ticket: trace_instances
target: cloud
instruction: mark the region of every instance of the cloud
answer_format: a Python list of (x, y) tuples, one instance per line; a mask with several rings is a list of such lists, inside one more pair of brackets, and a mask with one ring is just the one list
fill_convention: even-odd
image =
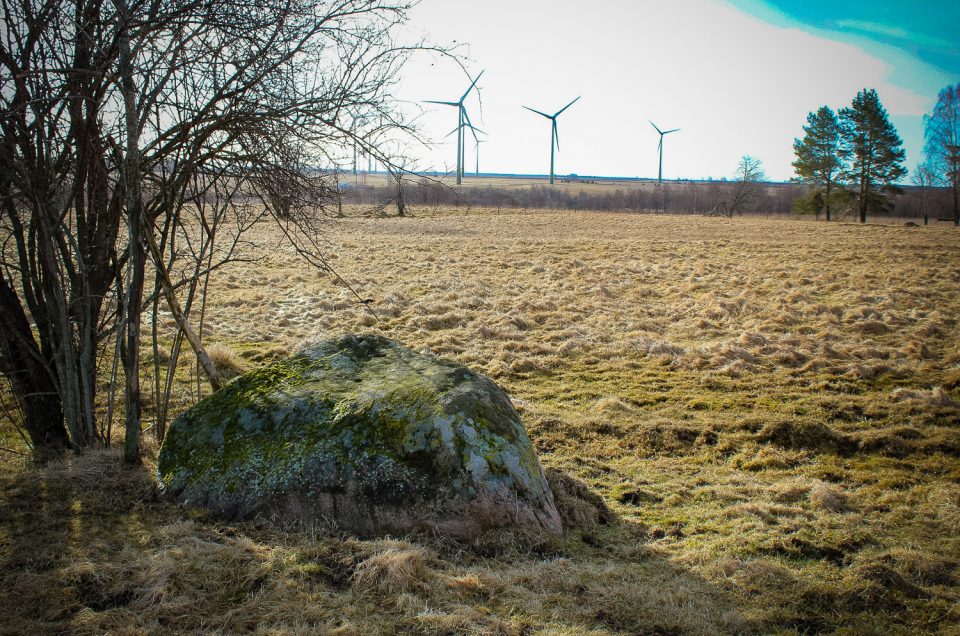
[(837, 28), (864, 33), (864, 34), (881, 36), (896, 40), (903, 44), (907, 44), (929, 48), (936, 48), (949, 51), (955, 51), (959, 48), (956, 43), (933, 35), (914, 32), (900, 27), (868, 21), (845, 19), (833, 22)]

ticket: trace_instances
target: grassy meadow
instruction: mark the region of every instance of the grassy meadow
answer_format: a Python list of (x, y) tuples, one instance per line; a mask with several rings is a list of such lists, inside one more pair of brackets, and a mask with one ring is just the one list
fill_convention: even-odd
[[(94, 452), (37, 470), (12, 453), (0, 453), (0, 633), (521, 634), (960, 633), (960, 233), (951, 227), (833, 224), (777, 219), (552, 212), (415, 210), (410, 218), (350, 216), (326, 226), (327, 257), (340, 276), (370, 304), (362, 304), (338, 278), (303, 265), (273, 226), (263, 225), (242, 261), (217, 272), (212, 278), (204, 332), (219, 364), (240, 371), (289, 354), (305, 341), (349, 331), (372, 330), (490, 374), (512, 396), (554, 485), (569, 532), (561, 538), (502, 531), (465, 544), (435, 535), (363, 540), (321, 527), (278, 530), (263, 522), (225, 523), (159, 498), (151, 478), (156, 448), (148, 444), (145, 468), (125, 470), (112, 450)], [(190, 364), (184, 363), (176, 391), (178, 412), (191, 401)], [(7, 425), (1, 446), (22, 448)]]

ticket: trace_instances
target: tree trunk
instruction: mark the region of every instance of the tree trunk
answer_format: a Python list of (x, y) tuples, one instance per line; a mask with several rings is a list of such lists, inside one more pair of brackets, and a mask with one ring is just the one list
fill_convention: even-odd
[(866, 223), (867, 213), (867, 202), (868, 186), (865, 185), (866, 177), (861, 176), (860, 193), (858, 204), (860, 223)]
[(398, 216), (403, 217), (406, 215), (406, 210), (403, 192), (402, 177), (398, 174), (396, 179), (397, 185), (396, 204)]
[(861, 173), (860, 196), (859, 206), (860, 212), (860, 223), (867, 223), (867, 209), (871, 180), (872, 161), (873, 153), (873, 143), (868, 145), (868, 153)]
[(222, 386), (220, 375), (202, 344), (202, 340), (192, 329), (176, 297), (173, 285), (162, 261), (162, 256), (152, 234), (147, 234), (146, 237), (155, 268), (169, 308), (174, 319), (177, 323), (184, 336), (193, 349), (201, 366), (207, 375), (213, 390), (218, 391)]
[(825, 189), (826, 193), (825, 198), (825, 204), (826, 222), (830, 223), (831, 219), (831, 207), (830, 198), (832, 182), (828, 179), (825, 184)]
[(953, 202), (954, 222), (955, 226), (960, 226), (960, 183), (955, 181), (952, 188)]
[(124, 353), (125, 399), (126, 410), (125, 425), (124, 463), (137, 464), (140, 460), (141, 412), (140, 377), (141, 306), (145, 275), (145, 252), (143, 242), (142, 202), (139, 184), (139, 124), (136, 109), (136, 87), (133, 77), (129, 32), (126, 24), (129, 20), (128, 8), (118, 1), (117, 5), (123, 23), (119, 39), (118, 64), (125, 110), (126, 150), (123, 173), (128, 233), (128, 284), (125, 302), (126, 332), (118, 336), (125, 339)]
[(10, 382), (24, 415), (24, 425), (30, 438), (36, 460), (43, 461), (60, 456), (71, 446), (65, 425), (62, 405), (55, 382), (47, 368), (30, 326), (15, 293), (4, 278), (0, 277), (0, 313), (4, 317), (0, 321), (0, 369)]
[(121, 335), (125, 340), (123, 349), (125, 384), (125, 427), (124, 462), (130, 464), (138, 463), (140, 459), (139, 454), (142, 410), (140, 390), (140, 359), (141, 319), (139, 311), (143, 293), (144, 281), (145, 256), (142, 244), (142, 233), (140, 224), (132, 217), (132, 211), (127, 211), (131, 216), (128, 226), (129, 230), (129, 257), (128, 266), (130, 270), (125, 306), (126, 318), (125, 333)]

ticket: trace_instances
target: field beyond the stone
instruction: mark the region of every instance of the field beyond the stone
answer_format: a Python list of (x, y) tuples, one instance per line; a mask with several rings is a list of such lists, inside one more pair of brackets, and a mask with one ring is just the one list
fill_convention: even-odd
[[(343, 281), (303, 264), (272, 225), (263, 225), (244, 257), (212, 276), (204, 333), (220, 363), (250, 369), (289, 354), (304, 342), (348, 332), (372, 331), (488, 373), (512, 396), (545, 467), (564, 474), (571, 506), (585, 511), (562, 539), (501, 532), (467, 544), (429, 535), (366, 541), (317, 528), (282, 531), (258, 521), (228, 524), (157, 498), (152, 473), (156, 449), (150, 446), (145, 469), (123, 469), (113, 450), (94, 452), (37, 470), (3, 453), (0, 470), (0, 633), (168, 633), (505, 634), (960, 633), (960, 230), (944, 226), (826, 224), (803, 220), (562, 212), (511, 212), (416, 209), (410, 218), (349, 216), (325, 227), (325, 255)], [(176, 393), (178, 413), (191, 402), (186, 361)], [(600, 497), (613, 514), (592, 514), (590, 493)]]

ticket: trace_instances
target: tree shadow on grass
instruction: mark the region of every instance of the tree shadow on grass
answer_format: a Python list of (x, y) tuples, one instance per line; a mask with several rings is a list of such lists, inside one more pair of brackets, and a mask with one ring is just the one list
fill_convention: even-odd
[(498, 592), (501, 606), (553, 617), (554, 625), (577, 633), (692, 634), (752, 633), (763, 630), (741, 616), (733, 600), (706, 579), (673, 562), (649, 544), (653, 538), (644, 525), (620, 518), (583, 482), (555, 469), (545, 470), (566, 532), (560, 537), (516, 529), (495, 530), (467, 544), (448, 542), (439, 550), (444, 557), (467, 567), (476, 566), (495, 572), (503, 584)]
[(43, 467), (0, 473), (0, 531), (5, 539), (0, 544), (0, 614), (5, 617), (3, 628), (16, 633), (61, 633), (74, 630), (74, 617), (87, 610), (99, 612), (125, 607), (133, 597), (115, 565), (118, 551), (137, 542), (131, 531), (129, 520), (130, 507), (156, 500), (154, 482), (144, 467), (123, 468), (118, 454), (111, 451), (91, 451), (80, 456), (71, 456)]
[[(259, 521), (228, 524), (199, 517), (157, 498), (153, 477), (146, 468), (124, 469), (116, 453), (101, 451), (40, 470), (0, 475), (0, 529), (3, 533), (0, 609), (5, 629), (21, 633), (77, 633), (221, 630), (232, 633), (269, 629), (283, 631), (295, 624), (322, 633), (340, 625), (352, 625), (353, 633), (522, 633), (543, 629), (567, 633), (688, 634), (762, 631), (741, 619), (733, 601), (714, 585), (651, 548), (647, 528), (619, 518), (583, 483), (555, 470), (547, 472), (567, 532), (561, 537), (514, 529), (491, 532), (471, 542), (424, 535), (395, 540), (363, 540), (324, 530), (283, 531)], [(356, 572), (386, 562), (384, 553), (392, 550), (398, 564), (424, 559), (422, 571), (403, 589), (356, 590)]]

